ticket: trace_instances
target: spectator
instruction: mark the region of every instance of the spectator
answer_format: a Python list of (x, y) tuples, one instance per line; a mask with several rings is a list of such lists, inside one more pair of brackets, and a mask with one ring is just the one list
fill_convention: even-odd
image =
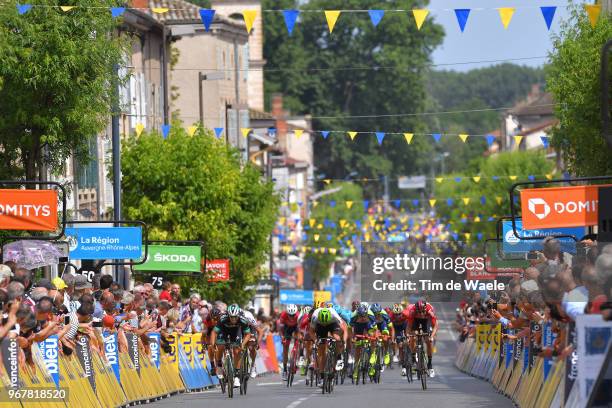
[(0, 290), (6, 290), (10, 281), (13, 276), (13, 272), (12, 271), (8, 266), (4, 264), (0, 264)]
[(171, 301), (172, 298), (170, 293), (170, 289), (172, 285), (171, 282), (166, 280), (163, 284), (162, 286), (162, 290), (159, 296), (159, 300)]

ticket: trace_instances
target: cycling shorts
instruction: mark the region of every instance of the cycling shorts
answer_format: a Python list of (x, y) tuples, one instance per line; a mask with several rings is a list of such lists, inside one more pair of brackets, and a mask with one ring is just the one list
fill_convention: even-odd
[(229, 338), (229, 343), (233, 345), (240, 344), (242, 337), (241, 332), (238, 327), (230, 329), (226, 328), (221, 330), (217, 335), (216, 344), (219, 345), (223, 345), (228, 344), (228, 340)]
[(335, 333), (340, 334), (342, 330), (341, 329), (340, 325), (336, 322), (335, 322), (328, 325), (324, 325), (318, 324), (315, 327), (315, 331), (317, 338), (318, 339), (327, 337)]
[(294, 336), (293, 335), (297, 330), (298, 326), (296, 325), (294, 326), (284, 326), (282, 336), (283, 334), (283, 339), (290, 339)]
[(371, 326), (369, 322), (365, 322), (367, 323), (354, 323), (351, 325), (352, 331), (355, 334), (359, 335), (363, 335), (367, 333), (370, 330)]
[(411, 328), (412, 331), (422, 330), (425, 333), (429, 333), (430, 329), (430, 319), (428, 318), (420, 319), (422, 318), (415, 318), (412, 323)]

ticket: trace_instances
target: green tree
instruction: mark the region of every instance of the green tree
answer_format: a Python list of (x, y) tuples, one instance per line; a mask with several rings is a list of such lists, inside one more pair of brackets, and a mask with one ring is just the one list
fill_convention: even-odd
[[(295, 113), (308, 113), (314, 116), (313, 125), (315, 129), (399, 132), (394, 135), (388, 134), (381, 147), (373, 134), (360, 134), (353, 142), (343, 133), (332, 133), (327, 140), (317, 138), (315, 145), (317, 169), (328, 178), (343, 178), (349, 173), (355, 171), (362, 177), (377, 177), (381, 175), (409, 174), (427, 167), (427, 154), (432, 145), (418, 137), (408, 146), (401, 133), (423, 131), (421, 122), (413, 116), (370, 117), (352, 118), (346, 117), (421, 112), (425, 105), (424, 69), (429, 62), (432, 50), (441, 43), (443, 29), (429, 18), (419, 32), (410, 13), (387, 12), (378, 27), (373, 26), (367, 13), (342, 13), (331, 35), (328, 30), (324, 14), (320, 12), (303, 12), (292, 36), (288, 37), (282, 14), (266, 16), (264, 56), (272, 69), (266, 71), (266, 94), (268, 99), (273, 92), (282, 92), (286, 97), (287, 107)], [(315, 0), (305, 3), (289, 0), (264, 0), (264, 9), (279, 9), (298, 8), (307, 10), (336, 9), (405, 9), (426, 7), (427, 2), (423, 0), (398, 1), (334, 0)], [(368, 69), (354, 69), (361, 66)]]
[[(603, 139), (600, 112), (600, 59), (602, 46), (612, 37), (612, 19), (602, 14), (596, 26), (592, 27), (580, 4), (571, 7), (571, 18), (562, 24), (559, 35), (553, 37), (554, 49), (550, 56), (550, 63), (546, 72), (547, 86), (557, 104), (555, 114), (560, 123), (553, 132), (552, 145), (562, 149), (564, 161), (572, 173), (582, 176), (606, 175), (612, 173), (612, 160), (610, 160), (610, 150)], [(612, 75), (606, 80), (612, 83)]]
[(268, 237), (274, 225), (279, 205), (279, 201), (270, 182), (263, 182), (259, 170), (251, 165), (242, 166), (237, 151), (214, 138), (210, 131), (199, 131), (191, 138), (176, 121), (169, 137), (166, 141), (158, 134), (147, 134), (126, 139), (122, 153), (124, 204), (127, 218), (145, 221), (150, 226), (149, 237), (153, 239), (200, 240), (206, 242), (207, 258), (233, 258), (233, 268), (229, 283), (208, 284), (203, 275), (183, 280), (183, 289), (198, 289), (207, 299), (244, 303), (252, 294), (244, 290), (244, 286), (255, 283), (259, 277), (259, 268), (265, 260), (266, 253), (269, 249)]
[(101, 8), (119, 5), (120, 1), (102, 0), (79, 0), (71, 2), (76, 8), (68, 12), (61, 11), (58, 6), (65, 3), (54, 0), (41, 0), (26, 14), (18, 15), (15, 0), (9, 0), (0, 7), (0, 109), (2, 116), (0, 123), (0, 178), (14, 178), (37, 179), (42, 165), (46, 164), (51, 169), (60, 169), (71, 154), (84, 161), (88, 155), (88, 140), (106, 127), (111, 114), (112, 88), (109, 84), (114, 64), (119, 64), (127, 51), (126, 40), (112, 34), (119, 23)]

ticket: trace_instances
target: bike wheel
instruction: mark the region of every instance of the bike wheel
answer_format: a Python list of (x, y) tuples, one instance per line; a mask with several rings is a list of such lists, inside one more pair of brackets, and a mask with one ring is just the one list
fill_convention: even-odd
[(419, 356), (418, 354), (419, 361), (419, 365), (420, 379), (423, 391), (427, 389), (426, 379), (428, 374), (427, 373), (426, 359), (423, 347), (419, 347)]

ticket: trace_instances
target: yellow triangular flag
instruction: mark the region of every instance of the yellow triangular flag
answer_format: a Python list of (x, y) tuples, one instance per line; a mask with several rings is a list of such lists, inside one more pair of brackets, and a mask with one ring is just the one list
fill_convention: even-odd
[(481, 220), (479, 216), (477, 216), (474, 218), (474, 222), (480, 222)]
[(420, 30), (429, 12), (429, 10), (425, 9), (413, 9), (412, 11), (417, 27), (418, 30)]
[(253, 129), (249, 128), (241, 128), (241, 132), (244, 138), (248, 138), (247, 137), (251, 131)]
[(329, 248), (329, 252), (334, 255), (335, 255), (337, 250), (335, 249), (337, 248)]
[(61, 10), (65, 12), (72, 10), (75, 6), (60, 6)]
[(589, 18), (591, 26), (594, 28), (598, 20), (601, 11), (601, 7), (600, 3), (595, 5), (586, 5), (584, 6)]
[(430, 199), (429, 202), (431, 207), (435, 206), (436, 202), (436, 200), (434, 199)]
[(474, 182), (478, 183), (480, 181), (481, 177), (479, 176), (476, 176), (472, 177), (474, 181)]
[(145, 127), (142, 123), (137, 123), (135, 129), (137, 137), (138, 135), (139, 137), (142, 133)]
[(281, 202), (281, 207), (286, 207), (288, 204), (288, 202), (284, 201), (285, 202)]
[(313, 201), (312, 204), (313, 208), (317, 207), (317, 206), (319, 202), (317, 201)]
[(188, 135), (192, 138), (197, 130), (197, 127), (195, 126), (190, 126), (187, 130)]
[(496, 196), (496, 201), (498, 205), (501, 205), (501, 203), (503, 199), (502, 197), (498, 196)]
[(320, 237), (319, 234), (314, 234), (314, 238), (315, 242), (319, 242), (318, 241)]
[(410, 144), (413, 138), (414, 134), (412, 133), (404, 133), (404, 137), (405, 137), (407, 143)]
[(331, 180), (329, 179), (324, 179), (324, 181), (323, 179), (324, 183), (329, 185), (331, 182)]
[(344, 228), (346, 225), (347, 221), (345, 220), (340, 220), (339, 223), (341, 228)]
[(297, 139), (299, 139), (302, 135), (304, 131), (300, 129), (296, 129), (295, 131), (294, 129), (294, 134)]
[(435, 178), (435, 179), (437, 183), (440, 183), (445, 179), (441, 177), (439, 177)]
[(367, 232), (365, 235), (364, 233), (364, 241), (368, 242), (370, 240), (370, 236)]
[(332, 33), (336, 23), (338, 19), (341, 12), (342, 11), (336, 10), (327, 10), (325, 11), (324, 11), (330, 33)]
[(309, 224), (311, 228), (314, 227), (315, 223), (316, 223), (316, 219), (309, 219)]
[(349, 131), (348, 134), (352, 141), (354, 140), (358, 132), (353, 131)]
[(152, 12), (159, 14), (162, 14), (167, 12), (170, 10), (167, 8), (151, 8)]
[(353, 203), (353, 201), (346, 201), (345, 203), (347, 208), (350, 209), (352, 207)]
[(466, 241), (469, 241), (471, 236), (471, 235), (472, 234), (468, 233), (463, 234), (465, 235)]
[(509, 178), (510, 180), (515, 181), (517, 178), (517, 176), (515, 175), (510, 175)]
[(521, 142), (523, 138), (523, 136), (521, 135), (517, 135), (513, 137), (515, 138), (514, 139), (516, 148), (518, 148), (519, 147)]
[(463, 198), (462, 199), (465, 205), (468, 205), (470, 201), (470, 198), (465, 197)]
[(374, 227), (376, 224), (376, 220), (374, 219), (370, 219), (370, 223), (371, 227)]
[(279, 223), (282, 225), (283, 224), (285, 224), (286, 218), (287, 217), (280, 217), (279, 219)]
[(499, 8), (498, 10), (504, 29), (507, 29), (515, 11), (515, 8), (511, 7), (507, 7), (503, 8)]
[(465, 143), (469, 135), (467, 134), (460, 134), (458, 135), (461, 140)]
[(548, 180), (552, 180), (553, 176), (552, 174), (546, 174), (545, 176)]
[(243, 10), (242, 14), (244, 19), (246, 28), (248, 33), (250, 34), (253, 27), (254, 21), (257, 15), (257, 10)]
[(323, 230), (323, 224), (318, 224), (317, 227), (317, 229), (321, 230), (322, 228)]

